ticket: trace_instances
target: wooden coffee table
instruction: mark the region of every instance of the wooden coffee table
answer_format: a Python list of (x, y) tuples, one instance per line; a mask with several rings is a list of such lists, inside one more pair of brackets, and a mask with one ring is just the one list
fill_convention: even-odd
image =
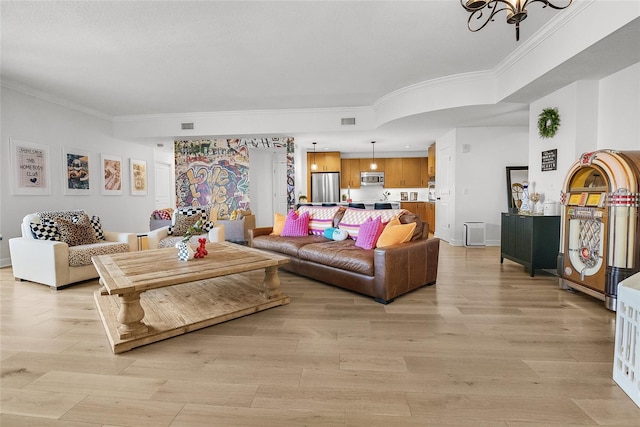
[[(208, 256), (183, 262), (177, 258), (177, 248), (170, 248), (97, 256), (92, 259), (100, 277), (101, 289), (95, 292), (94, 298), (114, 353), (121, 353), (137, 347), (250, 314), (289, 303), (289, 298), (281, 293), (277, 267), (289, 261), (286, 257), (227, 242), (207, 243)], [(263, 274), (255, 270), (265, 270)]]

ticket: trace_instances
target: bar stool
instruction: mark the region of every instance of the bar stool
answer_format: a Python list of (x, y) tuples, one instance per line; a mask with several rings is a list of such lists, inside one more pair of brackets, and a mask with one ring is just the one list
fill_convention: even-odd
[(325, 207), (337, 206), (337, 204), (335, 203), (322, 203), (322, 206)]
[(348, 206), (349, 207), (361, 209), (366, 209), (366, 207), (364, 203), (349, 203)]
[(391, 204), (389, 203), (375, 203), (374, 205), (374, 209), (393, 209)]

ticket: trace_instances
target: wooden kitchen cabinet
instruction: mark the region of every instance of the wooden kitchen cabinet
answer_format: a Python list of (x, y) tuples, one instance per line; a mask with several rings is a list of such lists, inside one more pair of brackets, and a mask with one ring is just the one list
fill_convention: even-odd
[[(374, 171), (370, 169), (371, 159), (372, 158), (361, 158), (360, 161), (360, 171), (365, 172), (372, 172)], [(377, 167), (376, 172), (385, 172), (385, 163), (386, 159), (382, 158), (376, 158), (375, 160)]]
[(361, 159), (341, 159), (341, 188), (345, 188), (350, 187), (351, 189), (356, 188), (360, 188), (360, 179), (361, 163)]
[(427, 210), (426, 218), (427, 223), (428, 221), (429, 227), (429, 232), (431, 233), (435, 233), (435, 203), (433, 202), (427, 202), (426, 205), (426, 212)]
[(509, 213), (502, 213), (501, 224), (501, 252), (500, 263), (506, 258), (522, 265), (529, 271), (531, 277), (533, 277), (536, 269), (555, 269), (557, 265), (557, 259), (559, 248), (560, 224), (560, 216), (552, 216), (522, 215)]
[(314, 158), (314, 152), (307, 152), (307, 167), (308, 171), (313, 172), (340, 172), (341, 165), (340, 152), (319, 152), (315, 153), (315, 160), (318, 167), (316, 170), (311, 170), (311, 166), (313, 162)]
[(421, 159), (416, 157), (417, 158), (385, 158), (385, 183), (384, 187), (389, 188), (409, 188), (422, 187), (420, 167), (421, 167)]
[(420, 187), (427, 188), (428, 186), (428, 182), (430, 181), (428, 171), (428, 157), (421, 157), (420, 160), (420, 180), (421, 184)]
[(428, 147), (428, 169), (427, 173), (429, 178), (434, 178), (436, 173), (436, 145), (435, 143)]

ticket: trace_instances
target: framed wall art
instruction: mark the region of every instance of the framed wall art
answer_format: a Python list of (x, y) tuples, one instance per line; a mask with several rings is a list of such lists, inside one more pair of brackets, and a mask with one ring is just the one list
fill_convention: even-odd
[(401, 201), (408, 201), (408, 193), (406, 192), (400, 192), (400, 197)]
[(104, 195), (122, 195), (122, 164), (121, 157), (101, 154), (101, 171), (102, 193)]
[(85, 151), (72, 148), (63, 147), (62, 151), (63, 169), (63, 194), (68, 195), (89, 195), (91, 192), (90, 182), (89, 153)]
[(49, 147), (47, 145), (10, 139), (11, 153), (12, 194), (17, 195), (51, 195)]
[(146, 161), (142, 160), (130, 159), (130, 172), (131, 194), (134, 195), (147, 195), (147, 166)]

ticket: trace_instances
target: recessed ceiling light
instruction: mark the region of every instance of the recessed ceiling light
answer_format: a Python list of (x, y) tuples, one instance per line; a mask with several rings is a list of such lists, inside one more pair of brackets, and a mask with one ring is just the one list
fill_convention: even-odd
[(409, 149), (407, 148), (411, 148), (411, 145), (405, 145), (404, 148)]

